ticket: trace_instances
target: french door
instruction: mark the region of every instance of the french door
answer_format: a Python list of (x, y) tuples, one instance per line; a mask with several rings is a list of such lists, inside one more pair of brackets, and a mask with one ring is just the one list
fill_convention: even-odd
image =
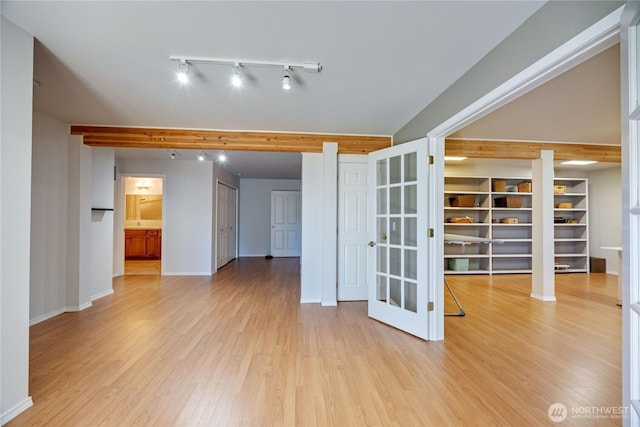
[(622, 258), (623, 348), (623, 404), (628, 414), (622, 423), (626, 426), (640, 426), (640, 185), (639, 181), (640, 177), (640, 3), (636, 1), (628, 1), (625, 7), (621, 23), (621, 63), (622, 135), (622, 186), (623, 196), (622, 218), (623, 233)]
[(433, 308), (433, 303), (429, 303), (429, 257), (427, 241), (430, 231), (427, 225), (428, 211), (428, 146), (427, 139), (421, 139), (374, 152), (369, 154), (369, 233), (370, 239), (368, 251), (368, 315), (373, 318), (424, 339), (429, 339), (429, 313)]

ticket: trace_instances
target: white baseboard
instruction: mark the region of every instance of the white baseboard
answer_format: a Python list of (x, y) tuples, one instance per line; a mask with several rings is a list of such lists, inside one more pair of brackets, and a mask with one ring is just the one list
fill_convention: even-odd
[(240, 257), (264, 257), (269, 254), (241, 254), (237, 256)]
[(606, 274), (609, 274), (617, 276), (618, 275), (618, 271), (606, 271)]
[(329, 301), (322, 301), (321, 304), (324, 308), (325, 307), (337, 306), (337, 300), (331, 300)]
[(65, 312), (65, 309), (57, 309), (55, 310), (50, 312), (34, 318), (29, 320), (29, 326), (32, 326), (36, 324), (40, 323), (49, 319), (57, 316)]
[(32, 398), (29, 396), (21, 402), (16, 405), (0, 415), (0, 425), (4, 425), (21, 413), (32, 406), (33, 404)]
[(64, 311), (67, 312), (77, 312), (82, 311), (92, 306), (92, 303), (90, 302), (86, 302), (88, 303), (84, 303), (78, 306), (68, 306), (64, 308)]
[(556, 297), (554, 296), (544, 296), (532, 293), (530, 296), (535, 299), (546, 302), (554, 302), (556, 301)]
[(320, 303), (321, 303), (321, 300), (319, 299), (301, 299), (300, 302), (300, 304)]
[(100, 298), (110, 295), (114, 294), (114, 290), (112, 289), (113, 288), (109, 289), (94, 295), (91, 297), (91, 301), (94, 301)]

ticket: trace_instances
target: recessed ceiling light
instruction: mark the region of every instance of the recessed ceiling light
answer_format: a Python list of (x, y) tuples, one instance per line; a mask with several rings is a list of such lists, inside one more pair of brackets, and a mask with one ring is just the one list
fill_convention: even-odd
[(466, 158), (468, 157), (454, 156), (444, 156), (444, 160), (447, 161), (460, 161), (468, 159)]
[(566, 165), (573, 165), (582, 166), (597, 163), (597, 161), (589, 160), (569, 160), (571, 161), (567, 161), (561, 162), (561, 164)]

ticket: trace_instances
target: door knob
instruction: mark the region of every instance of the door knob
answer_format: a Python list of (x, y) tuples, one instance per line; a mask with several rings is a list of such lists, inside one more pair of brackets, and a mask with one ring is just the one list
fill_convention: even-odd
[(376, 243), (372, 241), (371, 240), (368, 244), (368, 246), (373, 247), (377, 244)]

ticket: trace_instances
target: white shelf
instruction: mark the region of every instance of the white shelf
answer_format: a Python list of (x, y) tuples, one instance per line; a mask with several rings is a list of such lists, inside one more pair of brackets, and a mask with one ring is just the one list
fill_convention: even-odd
[[(444, 223), (445, 228), (458, 234), (504, 240), (502, 245), (470, 245), (463, 248), (459, 245), (444, 244), (445, 274), (500, 274), (531, 273), (532, 265), (532, 192), (517, 192), (517, 185), (523, 181), (532, 182), (529, 178), (515, 177), (459, 176), (445, 176), (444, 192), (445, 206), (445, 218), (457, 216), (470, 216), (474, 223)], [(565, 194), (554, 194), (554, 204), (572, 202), (573, 208), (554, 208), (554, 216), (578, 221), (578, 223), (554, 223), (554, 247), (556, 263), (570, 266), (565, 270), (555, 270), (559, 273), (588, 271), (588, 181), (583, 178), (559, 178), (554, 180), (554, 185), (563, 185), (567, 187)], [(476, 207), (449, 207), (450, 198), (460, 195), (476, 195)], [(447, 269), (446, 259), (469, 257), (469, 271), (453, 271)], [(495, 206), (495, 199), (514, 196), (522, 197), (522, 208), (499, 207)], [(494, 191), (493, 182), (497, 180), (506, 181), (506, 190)], [(500, 223), (501, 218), (518, 218), (518, 224)]]
[(589, 265), (588, 224), (588, 181), (584, 178), (556, 178), (553, 185), (565, 185), (567, 190), (563, 193), (554, 193), (554, 205), (564, 202), (572, 203), (572, 208), (554, 208), (554, 216), (575, 219), (578, 223), (554, 223), (555, 244), (555, 252), (554, 256), (558, 264), (570, 265), (569, 269), (554, 270), (558, 273), (581, 272), (588, 272)]

